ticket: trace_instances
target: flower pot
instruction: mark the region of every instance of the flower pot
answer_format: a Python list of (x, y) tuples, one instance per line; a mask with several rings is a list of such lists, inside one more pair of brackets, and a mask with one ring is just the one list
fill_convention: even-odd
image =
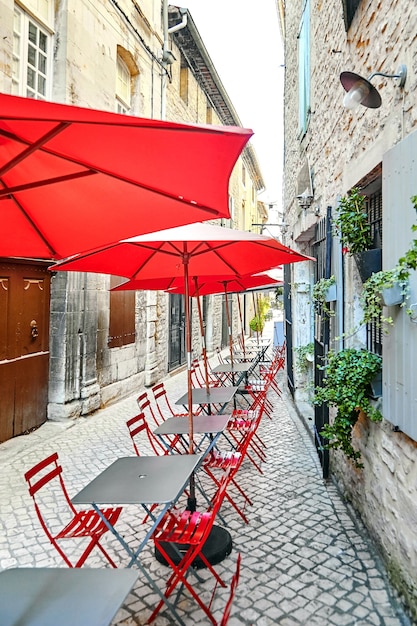
[(385, 306), (392, 306), (401, 304), (404, 300), (403, 287), (400, 283), (398, 283), (389, 288), (383, 289), (381, 293), (381, 297), (382, 301)]
[(362, 282), (365, 282), (372, 274), (377, 272), (382, 269), (382, 249), (378, 248), (374, 248), (376, 249), (367, 250), (359, 253), (355, 253), (354, 256)]
[(374, 377), (370, 383), (370, 388), (369, 397), (372, 399), (377, 399), (381, 397), (382, 397), (382, 371), (379, 371)]
[(328, 288), (325, 298), (325, 301), (328, 302), (336, 301), (337, 297), (337, 287), (335, 283)]

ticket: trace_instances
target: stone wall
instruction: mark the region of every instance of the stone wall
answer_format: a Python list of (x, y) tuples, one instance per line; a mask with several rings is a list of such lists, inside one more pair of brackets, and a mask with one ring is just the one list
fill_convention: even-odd
[[(382, 163), (383, 154), (417, 128), (416, 92), (417, 22), (415, 3), (402, 0), (361, 2), (348, 32), (345, 28), (341, 1), (337, 0), (311, 0), (311, 109), (307, 132), (301, 137), (298, 126), (298, 53), (297, 40), (304, 1), (286, 3), (285, 40), (285, 164), (284, 207), (289, 225), (285, 240), (286, 244), (310, 253), (314, 237), (314, 226), (318, 219), (326, 214), (327, 205), (336, 210), (338, 198), (367, 177)], [(417, 444), (402, 433), (395, 432), (387, 421), (375, 425), (362, 416), (354, 431), (356, 444), (361, 450), (364, 468), (356, 471), (341, 454), (331, 454), (331, 468), (347, 498), (353, 502), (380, 547), (394, 581), (417, 619), (417, 545), (414, 531), (417, 520)], [(407, 66), (408, 73), (405, 89), (399, 90), (394, 79), (376, 77), (371, 81), (381, 94), (382, 106), (375, 110), (362, 107), (353, 111), (344, 109), (342, 103), (344, 91), (339, 80), (340, 72), (348, 70), (365, 77), (376, 71), (394, 74), (401, 63)], [(354, 328), (360, 316), (358, 297), (361, 287), (353, 259), (346, 254), (343, 258), (344, 272), (344, 309), (345, 330)], [(308, 157), (313, 180), (314, 200), (309, 210), (300, 209), (297, 201), (299, 172)], [(308, 343), (311, 330), (303, 328), (303, 319), (296, 319), (294, 341)], [(362, 330), (345, 339), (345, 346), (364, 346), (366, 331)], [(304, 305), (293, 286), (293, 317), (304, 317)], [(389, 233), (383, 233), (384, 245), (389, 245)], [(294, 267), (292, 276), (297, 276), (302, 270)], [(295, 397), (303, 395), (300, 388)]]

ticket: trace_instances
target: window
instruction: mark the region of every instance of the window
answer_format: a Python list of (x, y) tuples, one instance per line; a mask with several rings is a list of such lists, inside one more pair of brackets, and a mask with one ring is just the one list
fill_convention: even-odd
[[(373, 240), (373, 247), (376, 248), (382, 247), (382, 198), (381, 179), (375, 183), (380, 186), (367, 197), (366, 205), (368, 217), (371, 229), (371, 233)], [(367, 324), (367, 346), (368, 350), (377, 354), (382, 355), (383, 332), (381, 326), (375, 323)]]
[(128, 67), (124, 61), (118, 55), (117, 62), (116, 96), (116, 112), (126, 114), (130, 111), (131, 105), (131, 75)]
[(360, 3), (360, 0), (342, 0), (344, 15), (346, 30), (348, 30), (351, 24), (356, 11)]
[(50, 96), (51, 80), (51, 63), (52, 37), (46, 30), (31, 17), (15, 5), (14, 15), (12, 94), (45, 100)]
[(181, 60), (180, 77), (180, 97), (187, 105), (188, 103), (189, 77), (189, 73), (188, 68), (182, 58)]
[[(110, 317), (109, 326), (108, 347), (111, 348), (124, 346), (135, 342), (135, 292), (125, 291), (120, 292), (110, 292)], [(110, 285), (111, 288), (120, 283), (120, 278), (111, 276)]]
[(299, 132), (302, 137), (307, 131), (310, 112), (310, 0), (305, 0), (305, 4), (300, 26), (298, 41), (298, 60), (299, 82)]

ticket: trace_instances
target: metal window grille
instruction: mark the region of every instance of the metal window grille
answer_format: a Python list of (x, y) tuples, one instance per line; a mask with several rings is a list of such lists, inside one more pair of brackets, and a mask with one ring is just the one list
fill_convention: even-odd
[[(374, 248), (382, 248), (382, 190), (381, 188), (367, 198), (367, 210), (368, 218), (371, 228), (371, 232)], [(366, 333), (367, 337), (367, 349), (371, 352), (381, 355), (382, 353), (382, 349), (383, 333), (379, 325), (375, 323), (367, 324), (367, 329)]]

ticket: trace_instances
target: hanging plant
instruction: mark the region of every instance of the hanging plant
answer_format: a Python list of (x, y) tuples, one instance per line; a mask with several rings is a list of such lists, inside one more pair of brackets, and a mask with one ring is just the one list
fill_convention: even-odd
[[(389, 329), (388, 327), (393, 325), (393, 321), (392, 316), (383, 316), (383, 305), (390, 306), (397, 304), (404, 305), (404, 299), (408, 294), (408, 283), (404, 282), (404, 275), (398, 266), (392, 269), (373, 273), (369, 279), (363, 284), (363, 289), (360, 296), (360, 300), (363, 311), (363, 323), (374, 323), (376, 327), (382, 328), (386, 334)], [(389, 295), (393, 293), (395, 289), (399, 297), (395, 299), (389, 300)]]
[(297, 370), (301, 373), (307, 373), (310, 367), (314, 360), (314, 343), (308, 343), (307, 345), (301, 346), (296, 347), (295, 349), (297, 356), (297, 360), (296, 364)]
[(347, 457), (353, 461), (356, 467), (362, 467), (360, 460), (360, 452), (354, 449), (352, 443), (352, 429), (356, 423), (361, 410), (373, 421), (379, 421), (383, 418), (381, 412), (371, 405), (368, 396), (369, 385), (382, 366), (382, 361), (381, 357), (364, 349), (347, 348), (337, 353), (329, 352), (327, 362), (325, 366), (325, 378), (322, 386), (315, 389), (314, 398), (314, 404), (319, 405), (324, 404), (337, 407), (337, 414), (332, 424), (325, 425), (320, 434), (328, 440), (326, 448), (340, 449)]
[(362, 251), (369, 250), (372, 246), (372, 241), (371, 230), (366, 209), (365, 200), (365, 196), (361, 194), (359, 188), (352, 188), (348, 194), (340, 199), (338, 215), (333, 219), (333, 227), (335, 232), (339, 237), (343, 248), (351, 255)]
[(333, 286), (336, 287), (336, 280), (334, 276), (329, 277), (331, 278), (321, 278), (314, 284), (312, 293), (312, 297), (314, 309), (318, 314), (326, 313), (329, 316), (334, 316), (335, 312), (328, 307), (328, 302), (335, 299), (335, 297), (329, 297), (329, 291)]

